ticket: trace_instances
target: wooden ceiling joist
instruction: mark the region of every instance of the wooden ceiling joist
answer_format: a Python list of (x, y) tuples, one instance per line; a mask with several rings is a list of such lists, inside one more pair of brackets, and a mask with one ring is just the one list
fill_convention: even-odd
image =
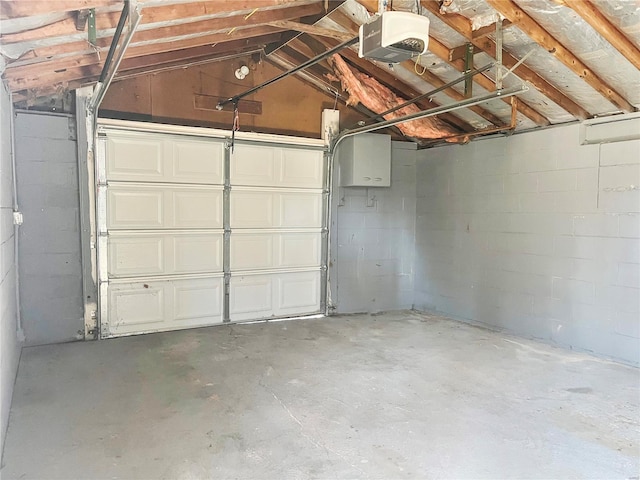
[(603, 80), (575, 55), (516, 4), (511, 0), (486, 0), (488, 4), (518, 27), (533, 40), (544, 48), (604, 97), (624, 112), (631, 112), (636, 110), (625, 98)]
[[(524, 80), (529, 82), (538, 90), (559, 106), (578, 119), (584, 119), (592, 117), (591, 113), (575, 102), (565, 94), (541, 76), (522, 63), (513, 72)], [(449, 26), (461, 34), (471, 43), (480, 50), (485, 52), (493, 58), (496, 58), (497, 48), (495, 42), (486, 36), (474, 38), (470, 19), (458, 14), (441, 14), (437, 0), (421, 0), (422, 6)], [(519, 61), (503, 49), (503, 63), (507, 68), (511, 68)], [(517, 102), (521, 106), (523, 101)]]
[[(153, 47), (153, 42), (177, 44), (182, 39), (187, 40), (197, 38), (198, 35), (209, 36), (216, 34), (225, 34), (232, 35), (241, 30), (261, 25), (266, 25), (273, 20), (288, 20), (317, 15), (322, 9), (321, 4), (317, 3), (282, 9), (259, 11), (247, 18), (245, 14), (207, 20), (138, 31), (134, 35), (131, 46), (144, 42)], [(57, 58), (64, 58), (64, 61), (69, 61), (71, 54), (78, 53), (78, 56), (87, 56), (87, 52), (91, 52), (87, 41), (72, 41), (72, 42), (37, 48), (28, 56), (22, 57), (32, 63), (50, 61)], [(97, 47), (104, 50), (108, 49), (112, 41), (113, 36), (105, 36), (97, 39)], [(86, 64), (92, 63), (90, 59), (95, 57), (94, 64), (97, 60), (97, 56), (90, 53), (88, 59), (84, 59)], [(18, 61), (9, 65), (16, 67), (20, 66), (22, 62)]]
[(122, 5), (122, 0), (30, 0), (26, 1), (6, 0), (0, 0), (0, 20), (10, 19), (31, 16), (80, 10), (103, 7), (118, 5)]
[(630, 40), (595, 6), (591, 0), (555, 0), (573, 10), (607, 41), (640, 71), (640, 49)]
[[(12, 91), (16, 91), (28, 89), (36, 89), (50, 85), (63, 84), (70, 81), (92, 76), (94, 71), (100, 70), (104, 58), (103, 54), (101, 62), (97, 63), (68, 65), (57, 64), (56, 70), (44, 69), (30, 70), (24, 71), (28, 67), (13, 68), (6, 68), (5, 77)], [(124, 58), (127, 59), (203, 46), (207, 46), (212, 49), (222, 44), (234, 41), (247, 39), (282, 32), (276, 28), (267, 26), (259, 26), (259, 27), (243, 30), (232, 35), (219, 34), (191, 39), (181, 42), (170, 42), (158, 44), (135, 46), (130, 46)]]
[(353, 38), (354, 35), (349, 34), (335, 30), (307, 24), (286, 20), (275, 21), (267, 23), (272, 26), (284, 29), (297, 31), (297, 32), (337, 39), (341, 41), (347, 41)]

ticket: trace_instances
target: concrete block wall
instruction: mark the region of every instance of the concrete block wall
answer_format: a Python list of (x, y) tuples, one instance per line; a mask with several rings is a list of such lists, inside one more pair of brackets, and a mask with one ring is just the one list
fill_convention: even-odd
[(416, 153), (415, 144), (400, 142), (392, 142), (391, 187), (373, 188), (356, 187), (334, 188), (334, 199), (338, 206), (334, 210), (334, 232), (338, 233), (332, 238), (334, 277), (337, 281), (332, 282), (332, 300), (338, 313), (371, 312), (412, 308), (413, 302), (413, 257), (415, 229), (415, 167)]
[(417, 200), (415, 298), (416, 308), (443, 312), (457, 318), (638, 364), (640, 353), (640, 140), (597, 145), (579, 145), (580, 125), (574, 125), (496, 139), (476, 141), (464, 146), (448, 146), (419, 152), (417, 167)]
[(20, 230), (20, 291), (22, 322), (27, 345), (33, 345), (64, 342), (83, 338), (84, 329), (79, 218), (79, 200), (78, 177), (74, 119), (67, 116), (21, 112), (16, 116), (16, 144), (18, 183), (18, 197), (24, 217), (24, 223)]
[(16, 296), (17, 285), (15, 263), (15, 231), (13, 221), (13, 185), (11, 151), (11, 134), (10, 123), (13, 112), (8, 93), (3, 83), (0, 87), (0, 458), (2, 453), (9, 416), (14, 384), (21, 350), (21, 343), (18, 338), (18, 314)]

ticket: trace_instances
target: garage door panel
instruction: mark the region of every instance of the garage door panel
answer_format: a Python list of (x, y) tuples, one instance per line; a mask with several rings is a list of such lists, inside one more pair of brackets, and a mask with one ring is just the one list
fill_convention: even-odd
[(277, 200), (276, 196), (269, 192), (243, 191), (236, 191), (232, 190), (230, 202), (230, 220), (231, 228), (268, 228), (276, 226), (276, 222), (274, 204)]
[(304, 227), (322, 227), (322, 195), (311, 193), (287, 193), (279, 195), (280, 217), (280, 226), (285, 227), (297, 228)]
[(157, 275), (167, 275), (222, 272), (223, 234), (219, 232), (189, 234), (147, 233), (149, 234), (115, 232), (108, 237), (108, 273), (111, 278), (133, 277)]
[(269, 276), (261, 275), (255, 275), (251, 276), (231, 276), (230, 283), (229, 289), (230, 291), (229, 310), (231, 321), (238, 321), (264, 318), (271, 315), (273, 309), (272, 300), (273, 302), (272, 280)]
[(112, 187), (107, 191), (108, 213), (108, 222), (107, 227), (110, 229), (146, 229), (163, 228), (165, 220), (164, 209), (164, 192), (160, 189), (152, 190), (148, 189), (144, 190), (138, 190), (134, 188), (120, 187)]
[(263, 191), (241, 190), (231, 190), (231, 228), (320, 228), (322, 224), (322, 203), (323, 197), (321, 193), (311, 192), (294, 193), (271, 190)]
[(171, 191), (172, 207), (170, 213), (173, 213), (171, 228), (222, 228), (222, 190), (216, 190), (194, 189), (177, 190)]
[(179, 321), (199, 319), (211, 317), (212, 313), (216, 313), (216, 316), (221, 318), (222, 306), (222, 290), (223, 284), (220, 279), (215, 279), (211, 280), (203, 280), (176, 282), (174, 289), (174, 319)]
[(223, 236), (221, 232), (217, 234), (199, 235), (185, 235), (175, 236), (173, 242), (174, 246), (173, 251), (174, 264), (176, 273), (218, 272), (222, 272), (223, 264), (222, 258), (223, 250)]
[(163, 148), (162, 144), (156, 141), (135, 136), (109, 136), (107, 148), (108, 152), (106, 170), (108, 179), (115, 180), (149, 180), (162, 181), (164, 174)]
[(206, 228), (222, 228), (222, 189), (218, 187), (175, 187), (163, 185), (143, 184), (109, 184), (107, 193), (108, 230), (134, 229), (138, 230), (153, 229)]
[(318, 188), (322, 188), (323, 184), (323, 171), (324, 159), (323, 152), (319, 151), (311, 151), (299, 149), (283, 149), (282, 154), (279, 171), (279, 185), (291, 187)]
[(108, 272), (110, 277), (125, 276), (156, 275), (164, 272), (165, 268), (165, 244), (167, 239), (160, 236), (145, 236), (143, 237), (109, 237), (108, 242), (109, 253), (108, 258), (109, 263)]
[(257, 234), (232, 234), (230, 242), (230, 264), (232, 270), (249, 270), (275, 268), (274, 253), (274, 236), (271, 234)]
[(255, 146), (239, 144), (234, 147), (234, 152), (230, 160), (230, 180), (233, 185), (260, 186), (273, 186), (276, 182), (276, 157), (279, 153), (272, 149), (259, 146)]
[(291, 232), (234, 232), (231, 237), (230, 250), (230, 265), (232, 271), (245, 271), (290, 268), (311, 267), (319, 267), (321, 262), (321, 233)]
[(319, 271), (299, 272), (271, 273), (244, 275), (232, 275), (230, 282), (230, 317), (232, 321), (254, 320), (259, 319), (316, 313), (320, 312), (320, 283), (321, 275)]
[(314, 272), (304, 272), (275, 275), (276, 289), (278, 296), (277, 306), (274, 313), (279, 316), (301, 314), (320, 310), (320, 271)]
[(108, 286), (108, 322), (103, 325), (109, 336), (115, 336), (148, 331), (162, 331), (222, 323), (222, 299), (224, 281), (221, 277), (187, 279), (181, 280), (159, 280), (122, 283), (113, 283)]
[(209, 184), (223, 184), (224, 146), (223, 142), (187, 141), (174, 140), (172, 143), (172, 156), (171, 181), (176, 182), (204, 183)]
[(278, 240), (278, 255), (280, 267), (301, 267), (320, 266), (321, 262), (321, 247), (322, 233), (284, 233), (279, 235)]
[(123, 285), (111, 286), (109, 293), (109, 309), (110, 319), (109, 323), (111, 331), (120, 329), (128, 332), (130, 328), (137, 329), (142, 325), (147, 326), (165, 323), (166, 311), (165, 293), (162, 285), (151, 285), (138, 283)]

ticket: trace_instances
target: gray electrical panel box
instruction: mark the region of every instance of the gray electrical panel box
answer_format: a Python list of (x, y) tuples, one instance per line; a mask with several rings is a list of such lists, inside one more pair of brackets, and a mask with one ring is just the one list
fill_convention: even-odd
[(361, 134), (346, 138), (339, 144), (338, 151), (340, 170), (340, 184), (344, 187), (364, 186), (369, 187), (389, 187), (391, 183), (391, 139), (390, 135), (374, 134)]

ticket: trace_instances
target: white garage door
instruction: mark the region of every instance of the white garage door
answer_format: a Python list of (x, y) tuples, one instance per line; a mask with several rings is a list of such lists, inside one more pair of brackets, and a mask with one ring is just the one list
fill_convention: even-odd
[(98, 198), (97, 219), (99, 235), (100, 319), (102, 337), (187, 328), (232, 321), (245, 321), (320, 313), (324, 309), (326, 233), (323, 227), (326, 209), (324, 186), (324, 155), (323, 148), (242, 140), (236, 142), (233, 154), (225, 146), (225, 139), (100, 127), (98, 145)]

